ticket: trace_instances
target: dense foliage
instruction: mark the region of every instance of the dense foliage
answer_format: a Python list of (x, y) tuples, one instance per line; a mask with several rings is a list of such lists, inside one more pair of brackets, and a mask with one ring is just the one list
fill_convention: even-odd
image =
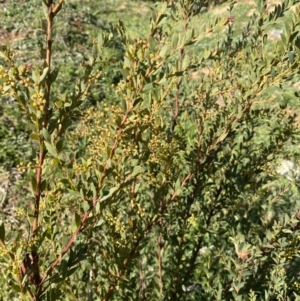
[[(26, 155), (18, 167), (31, 186), (32, 196), (25, 199), (26, 207), (15, 205), (15, 223), (4, 221), (0, 226), (0, 282), (2, 286), (0, 300), (285, 300), (298, 300), (300, 293), (298, 247), (300, 234), (298, 176), (291, 168), (297, 165), (299, 133), (297, 113), (299, 109), (297, 87), (291, 85), (298, 77), (300, 45), (299, 36), (300, 10), (294, 5), (300, 1), (286, 0), (272, 10), (267, 9), (267, 1), (258, 0), (248, 23), (235, 34), (234, 3), (228, 3), (228, 17), (201, 23), (201, 14), (207, 3), (193, 0), (163, 1), (154, 5), (148, 33), (139, 37), (127, 30), (122, 21), (101, 32), (94, 41), (90, 52), (78, 67), (73, 87), (59, 93), (54, 88), (61, 78), (52, 52), (52, 28), (64, 1), (43, 0), (47, 20), (41, 29), (46, 38), (40, 46), (42, 61), (32, 65), (18, 63), (11, 48), (1, 50), (0, 91), (6, 109), (16, 106), (22, 113), (22, 120), (30, 134), (32, 148), (24, 149), (18, 144), (17, 149)], [(269, 36), (270, 28), (284, 21), (284, 30), (279, 41)], [(276, 167), (286, 158), (292, 161), (286, 179)], [(89, 97), (94, 94), (93, 87), (99, 87), (106, 96), (90, 105)], [(205, 44), (206, 39), (218, 34), (218, 43)], [(22, 136), (23, 123), (17, 123), (16, 134)]]

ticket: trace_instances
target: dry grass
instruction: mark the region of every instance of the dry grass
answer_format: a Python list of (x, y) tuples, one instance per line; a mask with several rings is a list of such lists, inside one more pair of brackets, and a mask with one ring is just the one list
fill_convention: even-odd
[(24, 38), (25, 36), (24, 31), (20, 30), (8, 31), (5, 29), (0, 27), (0, 45), (3, 44), (10, 44), (18, 40), (20, 40)]

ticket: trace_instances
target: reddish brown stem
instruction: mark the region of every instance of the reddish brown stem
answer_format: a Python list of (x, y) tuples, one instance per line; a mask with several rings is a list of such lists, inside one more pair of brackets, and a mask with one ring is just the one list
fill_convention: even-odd
[[(45, 102), (43, 112), (43, 117), (42, 124), (39, 124), (38, 129), (40, 132), (41, 127), (47, 129), (48, 124), (49, 120), (50, 96), (51, 92), (51, 79), (50, 75), (52, 50), (52, 38), (51, 31), (53, 27), (53, 21), (54, 17), (53, 8), (53, 0), (48, 0), (46, 5), (48, 14), (47, 21), (46, 44), (46, 54), (44, 64), (44, 68), (48, 68), (48, 72), (45, 79)], [(39, 145), (39, 149), (38, 164), (36, 170), (36, 187), (34, 195), (34, 219), (32, 225), (32, 230), (33, 236), (36, 236), (39, 223), (39, 218), (40, 202), (42, 190), (42, 183), (43, 165), (46, 154), (46, 151), (44, 145), (44, 139), (40, 136)], [(34, 253), (37, 257), (35, 265), (35, 276), (38, 281), (34, 283), (37, 289), (37, 290), (33, 298), (34, 301), (39, 301), (41, 294), (41, 289), (43, 282), (41, 279), (39, 272), (38, 253)]]
[[(162, 268), (163, 270), (162, 261), (162, 239), (161, 235), (159, 235), (158, 240), (158, 261), (158, 270), (159, 284), (159, 288), (161, 296), (163, 295), (163, 285)], [(160, 213), (159, 224), (161, 233), (162, 233), (163, 223), (163, 204), (161, 200), (160, 202)]]
[[(45, 80), (45, 99), (44, 112), (44, 116), (42, 124), (42, 127), (47, 128), (49, 117), (49, 112), (50, 96), (51, 86), (50, 69), (51, 65), (52, 45), (52, 40), (51, 31), (53, 26), (53, 22), (54, 16), (52, 9), (53, 4), (53, 0), (48, 0), (47, 6), (48, 10), (47, 26), (46, 41), (46, 54), (44, 67), (48, 67), (48, 73)], [(44, 146), (44, 142), (41, 136), (39, 143), (39, 152), (38, 165), (36, 169), (36, 187), (34, 201), (34, 218), (32, 228), (33, 235), (37, 235), (36, 234), (38, 227), (39, 211), (41, 194), (42, 172), (43, 163), (45, 158), (46, 152)]]
[[(67, 244), (63, 249), (60, 254), (57, 258), (51, 265), (46, 272), (41, 280), (39, 285), (38, 288), (38, 293), (42, 294), (42, 287), (45, 282), (54, 269), (60, 262), (64, 256), (69, 250), (75, 241), (77, 236), (83, 231), (84, 227), (84, 225), (86, 221), (94, 207), (93, 205), (84, 213), (84, 214), (81, 220), (81, 222), (79, 226), (76, 230), (72, 235)], [(94, 202), (92, 203), (96, 205), (97, 201), (92, 201)]]

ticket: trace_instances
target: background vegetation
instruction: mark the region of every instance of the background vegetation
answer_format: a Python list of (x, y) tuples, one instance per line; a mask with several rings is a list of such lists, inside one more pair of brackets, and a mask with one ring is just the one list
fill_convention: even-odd
[[(95, 1), (68, 1), (54, 20), (51, 74), (47, 68), (46, 18), (51, 1), (31, 1), (19, 3), (7, 0), (0, 4), (1, 57), (0, 152), (1, 215), (0, 238), (1, 300), (292, 300), (299, 300), (299, 198), (297, 168), (299, 149), (298, 111), (299, 51), (299, 11), (296, 6), (298, 1), (285, 1), (276, 5), (271, 1), (239, 2), (234, 4), (228, 1), (172, 1), (159, 3), (135, 1), (107, 1), (101, 5)], [(295, 168), (285, 172), (286, 178), (275, 172), (282, 159), (288, 159)]]

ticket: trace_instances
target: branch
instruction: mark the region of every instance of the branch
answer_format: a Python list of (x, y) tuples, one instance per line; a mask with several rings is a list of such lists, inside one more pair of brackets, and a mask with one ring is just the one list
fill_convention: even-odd
[[(142, 235), (140, 235), (130, 252), (126, 260), (124, 261), (124, 265), (116, 277), (114, 283), (110, 285), (109, 289), (106, 295), (103, 300), (104, 301), (108, 301), (112, 295), (120, 279), (124, 274), (126, 270), (127, 267), (134, 257), (142, 240), (146, 233), (150, 231), (155, 224), (160, 220), (161, 216), (157, 215), (153, 220), (148, 223), (142, 232)], [(162, 214), (175, 199), (178, 194), (178, 191), (175, 191), (172, 196), (169, 202), (166, 203), (162, 210)], [(180, 190), (192, 176), (191, 172), (183, 180), (179, 189)]]
[[(191, 274), (193, 271), (194, 270), (197, 257), (203, 242), (203, 236), (200, 236), (197, 243), (196, 247), (194, 249), (189, 262), (189, 267), (184, 277), (185, 281), (186, 282), (188, 278), (189, 279), (191, 278)], [(217, 206), (217, 201), (212, 207), (205, 222), (207, 227), (209, 226), (211, 220), (215, 213), (215, 210)], [(222, 190), (221, 186), (216, 193), (216, 198), (214, 199), (218, 200)]]
[(64, 0), (60, 0), (56, 5), (53, 10), (53, 11), (54, 16), (56, 16), (60, 10), (61, 10), (62, 6)]
[[(43, 119), (42, 126), (46, 129), (48, 124), (49, 118), (50, 96), (51, 90), (51, 67), (52, 45), (52, 38), (51, 31), (53, 27), (53, 22), (54, 16), (52, 8), (53, 0), (48, 0), (47, 4), (48, 15), (47, 22), (46, 45), (46, 55), (44, 65), (45, 68), (48, 67), (48, 72), (45, 79), (45, 103), (43, 111)], [(34, 202), (34, 218), (32, 226), (32, 232), (35, 236), (38, 228), (39, 209), (41, 194), (42, 170), (44, 160), (46, 155), (46, 151), (44, 148), (44, 141), (40, 136), (39, 145), (39, 153), (38, 164), (36, 170), (36, 186)]]

